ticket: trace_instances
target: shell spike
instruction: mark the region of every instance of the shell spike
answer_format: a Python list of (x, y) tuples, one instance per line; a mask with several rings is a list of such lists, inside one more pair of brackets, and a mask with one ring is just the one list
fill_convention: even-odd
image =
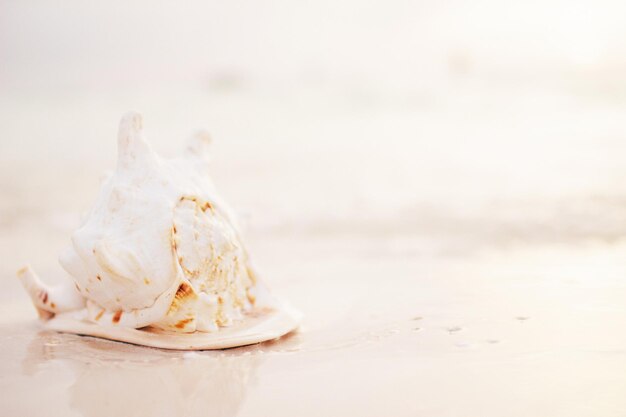
[(139, 157), (146, 155), (152, 155), (152, 151), (150, 147), (143, 137), (143, 118), (138, 112), (129, 112), (123, 116), (120, 122), (118, 133), (118, 162), (125, 166), (130, 164)]
[(72, 287), (69, 281), (64, 286), (49, 286), (42, 282), (30, 266), (25, 266), (18, 271), (17, 275), (33, 302), (41, 318), (48, 319), (52, 317), (57, 313), (81, 309), (84, 305), (84, 300), (80, 294)]

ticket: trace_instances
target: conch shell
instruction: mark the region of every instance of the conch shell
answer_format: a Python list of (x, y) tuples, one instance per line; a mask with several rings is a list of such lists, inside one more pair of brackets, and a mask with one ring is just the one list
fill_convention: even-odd
[(71, 235), (71, 245), (60, 255), (60, 263), (74, 281), (57, 287), (43, 284), (29, 266), (21, 269), (18, 274), (46, 326), (61, 331), (90, 335), (158, 347), (180, 349), (204, 349), (229, 347), (258, 342), (278, 337), (298, 327), (299, 315), (272, 298), (254, 272), (231, 210), (219, 197), (209, 177), (206, 150), (209, 140), (206, 134), (196, 135), (189, 144), (184, 157), (170, 160), (161, 159), (143, 138), (141, 115), (131, 112), (122, 118), (119, 130), (117, 168), (103, 184), (95, 204), (80, 227)]

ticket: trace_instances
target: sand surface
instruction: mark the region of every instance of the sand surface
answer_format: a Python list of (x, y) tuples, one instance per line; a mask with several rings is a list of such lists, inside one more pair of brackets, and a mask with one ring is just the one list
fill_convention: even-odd
[(614, 416), (623, 415), (626, 380), (625, 339), (622, 329), (626, 326), (623, 248), (600, 245), (539, 245), (529, 248), (493, 249), (472, 256), (452, 255), (434, 259), (382, 248), (388, 240), (315, 238), (310, 240), (273, 238), (259, 255), (279, 258), (289, 253), (289, 262), (272, 262), (270, 281), (306, 314), (302, 330), (274, 342), (223, 351), (182, 353), (165, 351), (40, 330), (24, 296), (3, 305), (0, 346), (2, 378), (2, 407), (6, 415), (70, 415), (100, 416), (121, 415), (152, 416), (251, 415), (411, 415)]
[[(502, 2), (401, 3), (384, 1), (353, 16), (354, 5), (329, 2), (320, 10), (221, 3), (207, 11), (196, 1), (197, 13), (140, 1), (128, 7), (84, 5), (76, 0), (67, 9), (43, 0), (37, 7), (6, 1), (0, 24), (0, 244), (0, 416), (343, 416), (622, 417), (626, 415), (626, 152), (623, 4), (606, 2), (594, 9), (555, 1), (504, 6)], [(163, 156), (179, 152), (186, 137), (199, 128), (208, 128), (214, 138), (212, 170), (217, 184), (242, 218), (250, 251), (267, 285), (305, 314), (301, 330), (277, 341), (223, 351), (171, 352), (42, 330), (14, 272), (28, 262), (49, 282), (66, 278), (55, 259), (95, 197), (101, 172), (114, 166), (117, 123), (123, 112), (132, 109), (143, 112), (147, 137)]]

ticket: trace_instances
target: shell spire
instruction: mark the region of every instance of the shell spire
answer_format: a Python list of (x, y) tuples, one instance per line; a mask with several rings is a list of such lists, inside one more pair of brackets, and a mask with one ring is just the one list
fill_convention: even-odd
[(143, 118), (138, 112), (127, 112), (122, 118), (119, 125), (118, 134), (118, 166), (127, 167), (132, 165), (134, 161), (144, 156), (155, 156), (150, 146), (145, 140), (143, 136)]

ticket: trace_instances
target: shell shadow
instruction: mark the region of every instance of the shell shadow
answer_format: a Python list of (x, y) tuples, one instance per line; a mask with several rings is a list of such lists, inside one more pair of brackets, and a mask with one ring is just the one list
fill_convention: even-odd
[(28, 347), (22, 366), (23, 374), (30, 375), (70, 371), (72, 381), (67, 389), (69, 407), (88, 417), (101, 417), (115, 415), (152, 416), (204, 416), (208, 415), (224, 417), (236, 415), (245, 398), (248, 388), (255, 383), (255, 371), (264, 359), (262, 352), (253, 348), (194, 352), (166, 351), (88, 337), (42, 331), (32, 341)]

